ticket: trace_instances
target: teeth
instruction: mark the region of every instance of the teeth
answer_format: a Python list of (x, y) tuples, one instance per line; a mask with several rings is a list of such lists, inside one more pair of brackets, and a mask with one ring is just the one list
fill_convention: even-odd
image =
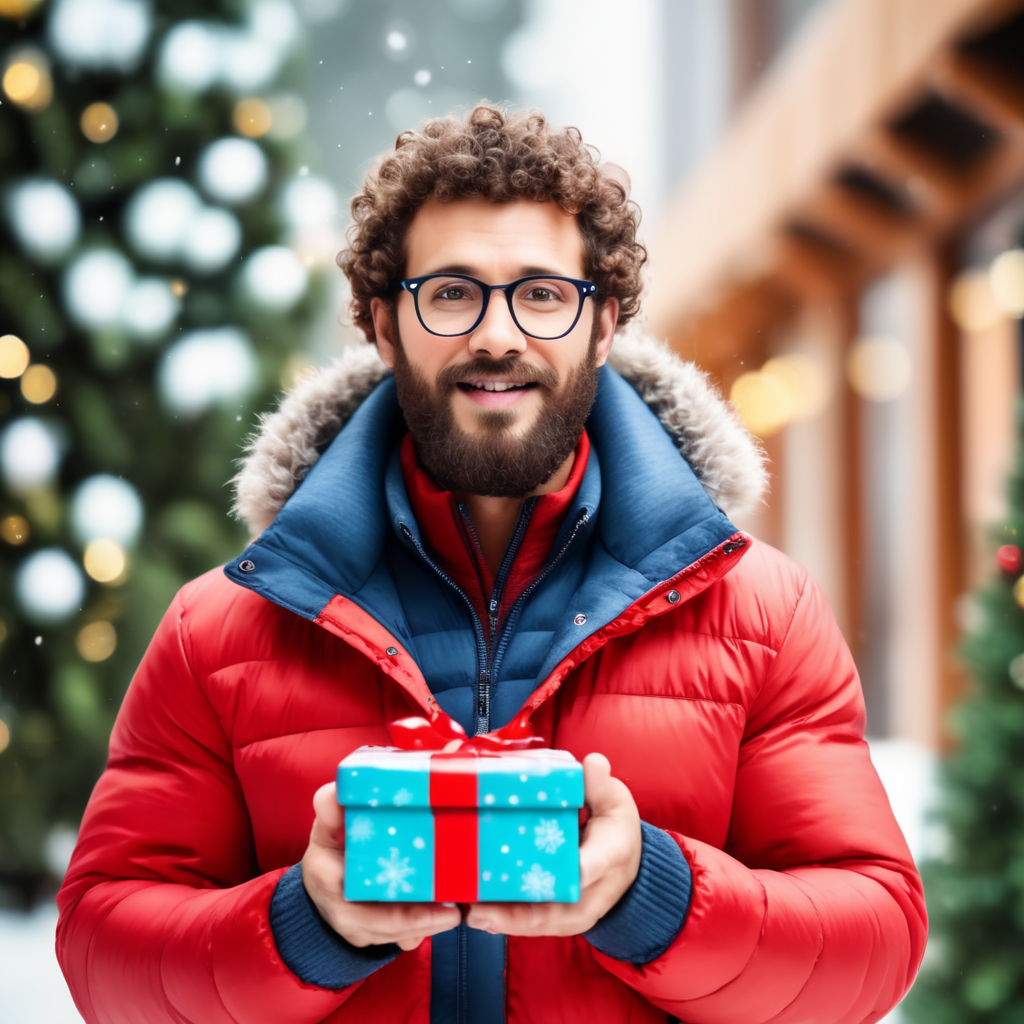
[(470, 385), (476, 388), (492, 392), (502, 392), (527, 386), (523, 384), (517, 384), (502, 382), (491, 382), (489, 381), (478, 384)]

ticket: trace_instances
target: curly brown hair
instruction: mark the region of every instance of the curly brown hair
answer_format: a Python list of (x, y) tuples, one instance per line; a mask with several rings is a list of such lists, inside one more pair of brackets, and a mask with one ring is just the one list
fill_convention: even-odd
[(583, 241), (584, 272), (598, 287), (598, 302), (613, 296), (619, 300), (619, 327), (639, 312), (640, 272), (648, 253), (636, 237), (640, 215), (618, 168), (600, 164), (596, 150), (584, 144), (577, 128), (554, 129), (539, 111), (512, 113), (483, 102), (463, 117), (450, 116), (426, 121), (418, 130), (400, 133), (393, 152), (384, 156), (351, 202), (353, 222), (346, 235), (348, 246), (336, 259), (352, 285), (351, 317), (372, 343), (376, 339), (369, 306), (373, 297), (395, 300), (405, 264), (405, 233), (418, 208), (431, 197), (444, 202), (479, 196), (496, 203), (525, 199), (556, 202), (567, 214), (575, 215)]

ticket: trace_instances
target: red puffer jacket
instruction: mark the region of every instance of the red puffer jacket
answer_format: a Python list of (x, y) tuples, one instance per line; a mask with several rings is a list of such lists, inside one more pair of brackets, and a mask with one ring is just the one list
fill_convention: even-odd
[[(854, 664), (818, 588), (797, 565), (756, 540), (744, 548), (722, 543), (675, 578), (643, 595), (564, 658), (529, 699), (535, 728), (552, 745), (578, 755), (601, 750), (634, 795), (641, 817), (675, 837), (693, 871), (693, 897), (685, 927), (662, 957), (639, 968), (601, 955), (582, 937), (508, 941), (506, 1019), (512, 1023), (681, 1020), (697, 1024), (875, 1021), (897, 1002), (914, 978), (927, 931), (920, 881), (863, 743), (863, 703)], [(354, 601), (335, 595), (313, 621), (232, 582), (219, 569), (184, 587), (164, 619), (127, 695), (112, 737), (109, 764), (93, 795), (59, 901), (58, 956), (86, 1022), (309, 1024), (318, 1021), (430, 1021), (430, 941), (347, 989), (335, 992), (303, 984), (281, 963), (268, 922), (269, 903), (277, 880), (305, 851), (312, 818), (311, 797), (345, 754), (361, 744), (387, 742), (386, 722), (413, 713), (439, 713), (417, 665), (384, 628)], [(691, 372), (646, 346), (626, 369), (641, 394), (657, 374), (679, 393), (698, 388)], [(318, 433), (295, 410), (315, 407), (324, 387), (355, 403), (334, 378), (312, 386), (278, 414), (277, 426), (309, 440)], [(262, 471), (262, 514), (271, 517), (290, 487)], [(730, 497), (711, 455), (703, 461), (689, 452), (720, 504)], [(364, 392), (376, 373), (362, 356), (354, 391)], [(662, 391), (660, 407), (669, 427), (676, 403)], [(708, 396), (684, 397), (691, 407)]]

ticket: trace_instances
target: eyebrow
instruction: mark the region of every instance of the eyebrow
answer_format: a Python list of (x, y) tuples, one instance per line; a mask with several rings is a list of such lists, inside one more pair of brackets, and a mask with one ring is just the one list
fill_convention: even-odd
[[(525, 277), (537, 276), (554, 277), (572, 277), (550, 267), (531, 266), (521, 267), (517, 276), (514, 280)], [(448, 274), (471, 277), (478, 277), (479, 271), (467, 265), (459, 264), (449, 264), (430, 272), (434, 274)]]

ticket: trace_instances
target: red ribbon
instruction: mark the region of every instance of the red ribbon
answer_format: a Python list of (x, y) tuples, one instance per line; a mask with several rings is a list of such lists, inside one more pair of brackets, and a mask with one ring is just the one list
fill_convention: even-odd
[(420, 716), (413, 716), (390, 723), (388, 729), (393, 745), (404, 750), (429, 750), (447, 754), (456, 752), (465, 756), (475, 756), (526, 749), (541, 745), (544, 740), (531, 732), (528, 714), (520, 714), (500, 730), (469, 737), (459, 723), (447, 715), (440, 715), (432, 721)]
[(544, 741), (530, 732), (528, 714), (519, 716), (500, 730), (470, 738), (458, 723), (445, 714), (432, 721), (418, 715), (389, 723), (388, 728), (393, 744), (403, 750), (431, 750), (430, 803), (434, 811), (434, 899), (438, 902), (476, 902), (478, 890), (478, 775), (465, 760), (482, 756), (497, 756), (501, 753), (527, 749)]

